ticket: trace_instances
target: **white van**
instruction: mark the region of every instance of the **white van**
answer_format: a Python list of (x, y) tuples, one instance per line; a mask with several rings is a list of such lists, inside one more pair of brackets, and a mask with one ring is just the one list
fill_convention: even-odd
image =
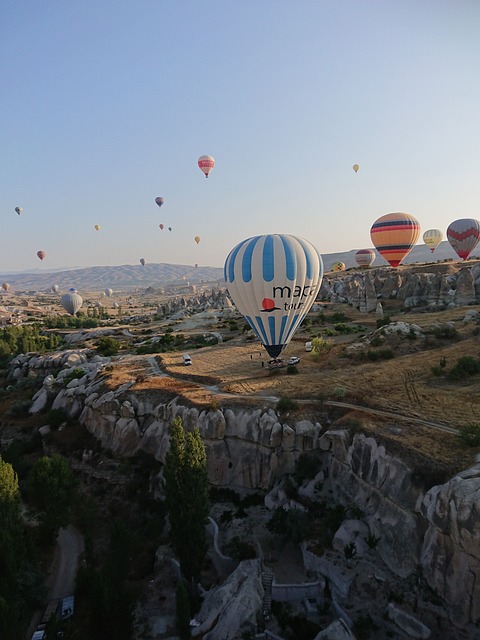
[(185, 366), (193, 364), (192, 363), (190, 356), (187, 354), (185, 354), (181, 357), (183, 357), (183, 363)]
[(311, 341), (307, 341), (306, 343), (305, 341), (305, 351), (307, 352), (311, 352), (312, 350), (312, 343)]

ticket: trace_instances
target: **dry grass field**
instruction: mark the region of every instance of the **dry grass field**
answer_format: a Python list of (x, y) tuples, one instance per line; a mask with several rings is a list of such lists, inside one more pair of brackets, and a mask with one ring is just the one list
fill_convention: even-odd
[[(275, 406), (277, 398), (286, 397), (300, 401), (295, 419), (306, 418), (356, 425), (389, 443), (389, 449), (407, 451), (420, 467), (422, 458), (432, 460), (445, 469), (457, 470), (470, 465), (479, 449), (466, 448), (457, 437), (414, 422), (419, 419), (458, 428), (473, 423), (480, 423), (480, 375), (466, 377), (456, 382), (449, 380), (446, 374), (460, 358), (467, 355), (480, 359), (480, 340), (476, 323), (463, 323), (466, 307), (437, 313), (400, 313), (396, 304), (387, 305), (391, 319), (419, 325), (426, 333), (425, 337), (414, 339), (395, 334), (384, 338), (380, 348), (390, 348), (394, 355), (393, 359), (372, 361), (359, 357), (357, 349), (372, 349), (371, 345), (365, 346), (365, 336), (371, 340), (376, 324), (375, 314), (365, 315), (346, 305), (330, 305), (328, 313), (344, 313), (351, 327), (359, 326), (362, 333), (335, 336), (332, 346), (320, 355), (305, 352), (304, 343), (322, 328), (314, 324), (300, 331), (282, 355), (286, 359), (294, 354), (300, 358), (296, 375), (288, 374), (286, 367), (273, 372), (264, 366), (268, 357), (258, 341), (250, 341), (239, 334), (225, 342), (188, 351), (192, 359), (192, 366), (184, 367), (181, 350), (154, 356), (125, 356), (116, 363), (107, 380), (108, 386), (115, 387), (122, 382), (134, 378), (136, 392), (150, 396), (166, 397), (181, 396), (184, 402), (203, 407), (229, 404), (255, 406)], [(340, 401), (399, 414), (399, 419), (374, 416), (362, 411), (325, 409), (327, 401)], [(439, 337), (430, 332), (446, 323), (455, 328), (454, 338)], [(153, 374), (150, 360), (156, 359), (165, 375)]]

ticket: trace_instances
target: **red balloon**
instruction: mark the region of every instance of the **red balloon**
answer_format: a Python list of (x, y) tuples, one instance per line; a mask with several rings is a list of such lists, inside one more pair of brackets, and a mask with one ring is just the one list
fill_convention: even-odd
[(40, 251), (37, 252), (37, 257), (41, 260), (43, 260), (44, 259), (46, 255), (45, 251), (40, 250)]

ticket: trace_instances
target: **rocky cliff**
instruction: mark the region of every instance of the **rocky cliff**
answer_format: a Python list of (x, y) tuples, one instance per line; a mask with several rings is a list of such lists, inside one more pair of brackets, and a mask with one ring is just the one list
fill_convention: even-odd
[(378, 300), (396, 299), (401, 300), (406, 308), (423, 307), (430, 309), (438, 309), (480, 303), (480, 263), (464, 267), (447, 263), (439, 265), (429, 265), (417, 268), (412, 267), (405, 271), (388, 268), (379, 268), (370, 270), (337, 273), (333, 276), (324, 276), (319, 296), (323, 300), (347, 303), (366, 312), (375, 310)]
[[(459, 627), (479, 622), (480, 618), (480, 463), (440, 485), (431, 487), (421, 485), (410, 468), (401, 460), (392, 456), (372, 438), (359, 433), (352, 437), (347, 430), (322, 431), (320, 423), (282, 421), (274, 410), (248, 409), (200, 410), (182, 405), (178, 399), (156, 403), (133, 392), (131, 380), (115, 390), (105, 391), (102, 386), (103, 359), (85, 360), (85, 352), (75, 352), (43, 362), (62, 366), (55, 379), (47, 374), (42, 388), (33, 399), (32, 411), (40, 411), (52, 397), (53, 408), (62, 409), (80, 421), (106, 447), (122, 458), (144, 451), (162, 462), (169, 444), (168, 428), (172, 419), (179, 414), (188, 430), (198, 425), (207, 451), (209, 479), (215, 485), (233, 488), (239, 491), (270, 490), (281, 477), (294, 471), (295, 463), (302, 452), (316, 452), (319, 458), (318, 478), (328, 483), (336, 502), (359, 507), (365, 514), (363, 520), (369, 534), (379, 539), (378, 552), (389, 569), (403, 579), (420, 568), (430, 587), (448, 603), (451, 622)], [(42, 369), (42, 358), (22, 356), (13, 361), (10, 378), (17, 379)], [(85, 374), (66, 383), (73, 366), (83, 368)]]

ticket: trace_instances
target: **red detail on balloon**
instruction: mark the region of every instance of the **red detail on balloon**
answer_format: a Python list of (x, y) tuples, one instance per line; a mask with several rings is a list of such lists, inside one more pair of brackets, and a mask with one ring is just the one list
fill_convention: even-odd
[(263, 309), (267, 311), (271, 311), (275, 309), (275, 303), (273, 299), (265, 298), (262, 301), (262, 305)]

